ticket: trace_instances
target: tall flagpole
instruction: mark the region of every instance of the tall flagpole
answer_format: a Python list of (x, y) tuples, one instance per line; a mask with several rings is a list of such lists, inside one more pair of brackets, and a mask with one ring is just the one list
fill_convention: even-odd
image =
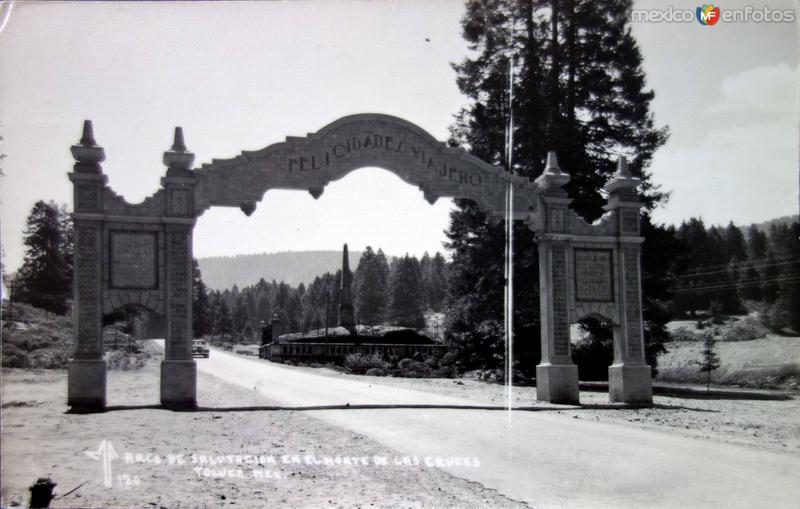
[[(505, 259), (505, 320), (506, 368), (507, 400), (507, 408), (511, 411), (513, 399), (513, 267), (513, 185), (509, 177), (506, 193), (505, 207), (506, 223), (507, 230), (506, 234)], [(508, 80), (508, 120), (506, 128), (506, 154), (507, 170), (510, 178), (512, 174), (513, 162), (513, 131), (514, 127), (513, 106), (514, 60), (512, 55), (509, 59)]]

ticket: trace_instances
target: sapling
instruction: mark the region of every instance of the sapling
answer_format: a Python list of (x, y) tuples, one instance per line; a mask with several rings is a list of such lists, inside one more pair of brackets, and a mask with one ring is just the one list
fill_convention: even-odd
[(703, 348), (701, 354), (701, 360), (696, 362), (700, 367), (700, 372), (703, 372), (707, 374), (707, 392), (710, 388), (711, 372), (714, 371), (720, 367), (720, 359), (715, 351), (716, 341), (714, 338), (714, 332), (709, 331), (704, 334)]

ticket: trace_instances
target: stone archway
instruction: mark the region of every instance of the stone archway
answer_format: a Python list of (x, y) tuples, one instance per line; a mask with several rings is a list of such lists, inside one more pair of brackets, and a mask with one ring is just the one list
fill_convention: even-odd
[(69, 365), (68, 405), (104, 408), (106, 390), (101, 325), (104, 310), (134, 304), (161, 312), (166, 316), (165, 358), (161, 368), (161, 401), (164, 406), (194, 406), (196, 402), (196, 365), (191, 356), (191, 283), (192, 233), (197, 217), (213, 205), (239, 207), (249, 216), (268, 189), (304, 189), (317, 199), (328, 183), (366, 165), (386, 168), (422, 190), (430, 204), (443, 197), (471, 199), (495, 222), (505, 218), (505, 195), (511, 187), (515, 197), (511, 219), (524, 221), (535, 233), (539, 244), (542, 340), (542, 361), (537, 368), (537, 393), (540, 400), (564, 403), (578, 403), (578, 374), (570, 358), (569, 317), (601, 312), (620, 324), (619, 356), (609, 369), (611, 401), (646, 403), (652, 401), (649, 367), (645, 364), (641, 316), (639, 202), (635, 189), (640, 181), (631, 176), (623, 159), (613, 180), (605, 187), (609, 194), (608, 211), (598, 223), (589, 225), (567, 208), (570, 201), (562, 187), (569, 179), (551, 152), (545, 172), (534, 182), (512, 175), (457, 148), (449, 147), (412, 123), (388, 115), (362, 114), (344, 117), (305, 137), (292, 137), (258, 151), (247, 151), (231, 159), (216, 160), (191, 170), (195, 158), (185, 145), (181, 128), (176, 128), (173, 146), (163, 157), (167, 170), (160, 189), (140, 204), (131, 205), (111, 190), (100, 165), (106, 155), (94, 139), (91, 123), (87, 120), (80, 143), (71, 148), (76, 162), (70, 176), (74, 189), (75, 257), (75, 354)]

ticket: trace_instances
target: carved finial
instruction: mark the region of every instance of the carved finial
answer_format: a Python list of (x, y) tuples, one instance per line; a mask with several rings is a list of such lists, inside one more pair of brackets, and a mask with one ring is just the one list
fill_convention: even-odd
[(165, 152), (163, 156), (163, 161), (166, 166), (172, 170), (189, 170), (194, 160), (194, 154), (188, 151), (184, 141), (183, 131), (181, 127), (175, 127), (173, 144), (170, 150)]
[(624, 156), (620, 156), (618, 160), (617, 165), (616, 175), (622, 177), (630, 177), (631, 175), (628, 165), (628, 161)]
[(78, 145), (73, 145), (70, 149), (74, 159), (77, 162), (76, 171), (83, 173), (100, 173), (100, 168), (99, 163), (105, 159), (104, 149), (96, 144), (93, 133), (93, 128), (91, 120), (84, 120), (82, 135)]
[(84, 120), (82, 136), (79, 143), (84, 146), (97, 146), (96, 142), (94, 138), (92, 120)]
[(557, 156), (555, 151), (549, 151), (547, 155), (547, 160), (545, 170), (545, 172), (556, 173), (560, 173), (561, 171), (558, 163)]
[(541, 189), (551, 194), (555, 194), (560, 195), (566, 192), (561, 188), (570, 180), (570, 176), (566, 173), (561, 171), (555, 151), (549, 151), (547, 155), (546, 166), (544, 171), (535, 181)]
[(623, 156), (619, 156), (617, 163), (617, 168), (614, 175), (604, 187), (611, 197), (609, 206), (621, 200), (623, 201), (638, 202), (635, 189), (642, 181), (638, 178), (633, 176), (630, 171), (627, 159)]
[(173, 144), (170, 150), (177, 152), (186, 152), (187, 148), (184, 142), (184, 139), (182, 127), (175, 127)]

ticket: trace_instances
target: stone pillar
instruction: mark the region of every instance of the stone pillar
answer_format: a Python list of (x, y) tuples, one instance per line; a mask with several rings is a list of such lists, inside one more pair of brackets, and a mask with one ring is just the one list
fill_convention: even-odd
[(68, 406), (103, 410), (106, 404), (106, 364), (104, 357), (102, 334), (102, 271), (103, 267), (102, 244), (102, 191), (107, 181), (99, 163), (105, 159), (103, 148), (97, 145), (94, 139), (91, 121), (87, 120), (84, 124), (82, 137), (79, 144), (70, 148), (76, 162), (68, 178), (73, 182), (74, 214), (74, 274), (73, 278), (74, 308), (73, 312), (75, 352), (68, 366)]
[(569, 176), (561, 171), (554, 152), (550, 152), (544, 173), (536, 181), (543, 191), (544, 213), (544, 228), (537, 240), (539, 249), (541, 334), (541, 363), (536, 367), (537, 399), (554, 403), (575, 404), (579, 403), (578, 369), (571, 359), (569, 301), (569, 284), (570, 280), (568, 258), (569, 249), (567, 216), (569, 200), (562, 186), (569, 181)]
[(164, 163), (168, 168), (166, 176), (161, 181), (166, 191), (165, 232), (165, 245), (166, 280), (165, 289), (167, 322), (166, 329), (165, 358), (161, 366), (161, 402), (163, 406), (176, 407), (196, 407), (196, 364), (191, 355), (192, 327), (192, 233), (195, 220), (193, 202), (194, 189), (196, 178), (190, 168), (195, 156), (186, 149), (181, 128), (176, 128), (172, 149), (164, 153)]
[(620, 313), (620, 324), (614, 328), (614, 362), (609, 368), (609, 401), (637, 404), (652, 404), (651, 368), (645, 362), (642, 313), (641, 280), (641, 253), (640, 218), (639, 211), (641, 204), (635, 189), (641, 181), (630, 174), (626, 160), (621, 157), (615, 177), (604, 187), (609, 194), (609, 202), (605, 209), (615, 212), (619, 225), (618, 247), (615, 251), (618, 263), (617, 285), (620, 290), (618, 301)]

